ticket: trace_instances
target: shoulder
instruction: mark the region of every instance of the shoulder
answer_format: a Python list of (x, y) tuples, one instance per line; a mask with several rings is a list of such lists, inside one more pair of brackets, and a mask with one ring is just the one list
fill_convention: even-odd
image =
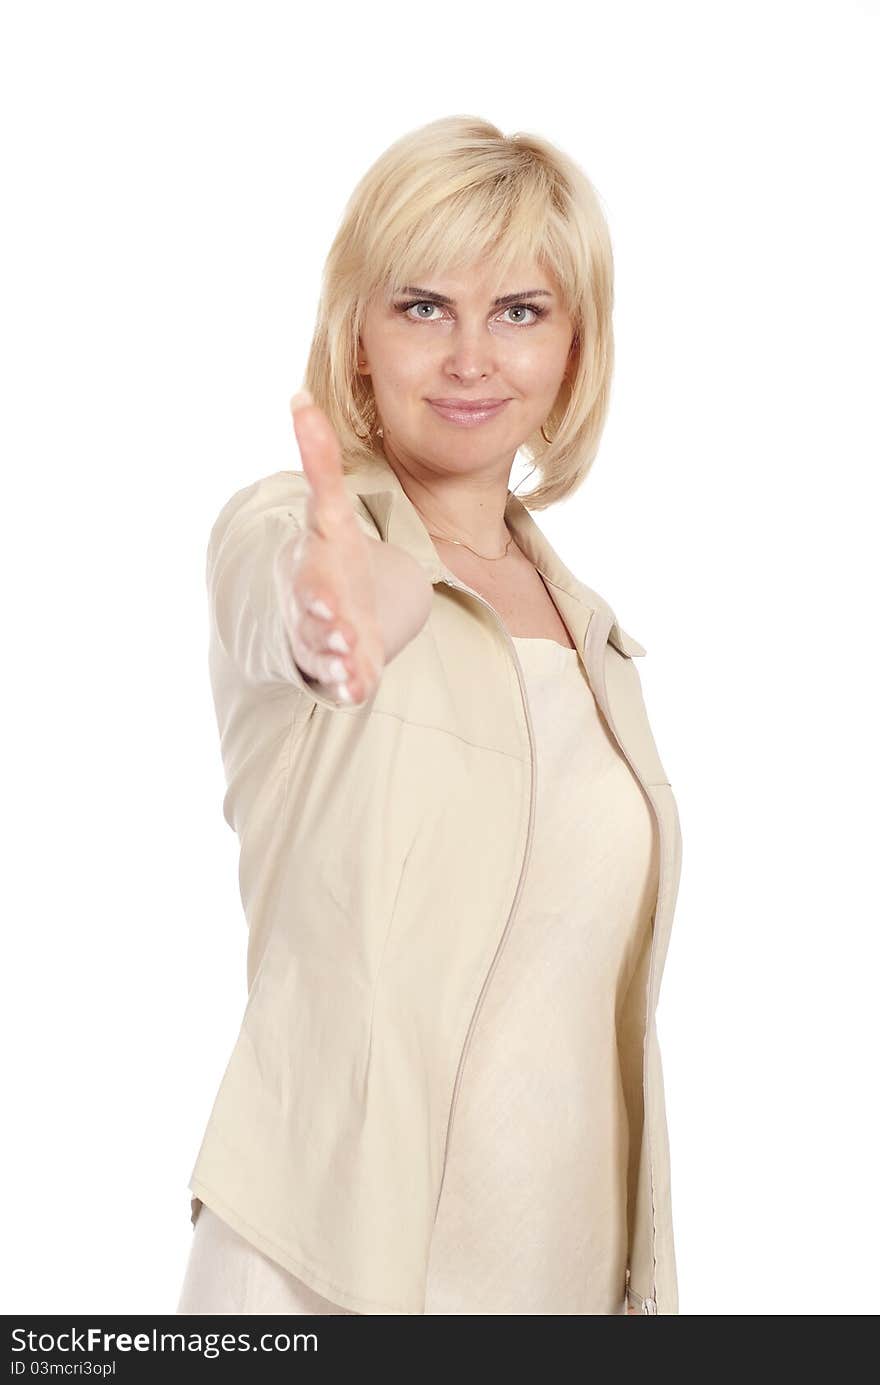
[[(232, 524), (236, 526), (273, 519), (301, 525), (305, 523), (310, 489), (304, 473), (300, 471), (282, 470), (260, 477), (237, 490), (223, 503), (212, 524), (212, 537), (221, 534)], [(358, 521), (363, 529), (373, 537), (378, 537), (376, 525), (357, 493), (354, 480), (348, 475), (344, 480), (351, 496)]]
[(602, 594), (578, 581), (578, 586), (582, 597), (588, 606), (600, 613), (606, 626), (608, 642), (620, 653), (629, 658), (646, 655), (646, 648), (626, 630), (621, 623), (613, 606)]

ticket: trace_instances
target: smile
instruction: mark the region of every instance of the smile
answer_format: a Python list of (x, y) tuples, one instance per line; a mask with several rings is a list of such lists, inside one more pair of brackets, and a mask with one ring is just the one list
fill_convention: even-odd
[(473, 427), (485, 422), (499, 414), (510, 400), (504, 400), (487, 406), (471, 406), (436, 403), (432, 400), (427, 400), (432, 408), (443, 418), (460, 426)]

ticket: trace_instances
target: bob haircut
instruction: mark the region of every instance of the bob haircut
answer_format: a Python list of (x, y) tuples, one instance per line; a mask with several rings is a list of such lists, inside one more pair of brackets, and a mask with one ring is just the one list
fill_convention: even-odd
[(516, 261), (538, 263), (554, 277), (575, 328), (572, 340), (574, 366), (541, 429), (519, 445), (541, 480), (522, 500), (538, 511), (573, 493), (584, 480), (596, 454), (607, 414), (613, 363), (613, 260), (608, 228), (592, 183), (570, 158), (539, 136), (519, 133), (507, 136), (486, 120), (464, 115), (442, 118), (414, 130), (393, 143), (366, 172), (351, 194), (324, 266), (318, 312), (304, 383), (328, 416), (340, 442), (344, 472), (353, 471), (360, 462), (382, 456), (380, 425), (371, 384), (357, 369), (359, 337), (367, 306), (377, 293), (389, 301), (399, 287), (451, 270), (492, 265), (500, 282)]

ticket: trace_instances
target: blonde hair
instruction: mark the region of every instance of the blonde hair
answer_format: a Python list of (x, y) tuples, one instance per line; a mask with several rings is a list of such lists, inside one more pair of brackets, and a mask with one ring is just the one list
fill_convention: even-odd
[(369, 301), (377, 291), (387, 298), (403, 284), (471, 265), (491, 263), (500, 279), (519, 260), (540, 263), (556, 278), (566, 310), (574, 324), (574, 365), (543, 425), (552, 440), (548, 443), (540, 430), (520, 445), (541, 481), (522, 501), (539, 511), (573, 492), (585, 478), (598, 449), (608, 407), (613, 361), (613, 263), (609, 231), (593, 185), (572, 159), (538, 135), (523, 133), (506, 136), (491, 123), (472, 116), (453, 116), (433, 121), (396, 140), (372, 165), (351, 194), (324, 266), (318, 312), (304, 382), (328, 416), (340, 440), (345, 472), (382, 453), (375, 402), (369, 379), (357, 372), (358, 339)]

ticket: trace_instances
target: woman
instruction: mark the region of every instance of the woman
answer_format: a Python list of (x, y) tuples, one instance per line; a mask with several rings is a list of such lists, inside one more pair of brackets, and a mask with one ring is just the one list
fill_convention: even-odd
[[(178, 1313), (531, 1314), (678, 1313), (668, 1146), (655, 1010), (680, 875), (680, 835), (675, 802), (649, 726), (633, 657), (646, 651), (621, 628), (610, 606), (567, 568), (529, 514), (575, 492), (599, 448), (612, 372), (612, 258), (606, 225), (590, 182), (565, 155), (535, 136), (507, 137), (483, 120), (438, 120), (392, 145), (356, 188), (329, 256), (304, 395), (291, 402), (304, 471), (263, 476), (227, 501), (213, 526), (207, 553), (211, 678), (228, 786), (223, 812), (241, 840), (240, 887), (249, 928), (247, 1005), (190, 1180), (194, 1237)], [(526, 506), (507, 486), (519, 447), (541, 474)]]

